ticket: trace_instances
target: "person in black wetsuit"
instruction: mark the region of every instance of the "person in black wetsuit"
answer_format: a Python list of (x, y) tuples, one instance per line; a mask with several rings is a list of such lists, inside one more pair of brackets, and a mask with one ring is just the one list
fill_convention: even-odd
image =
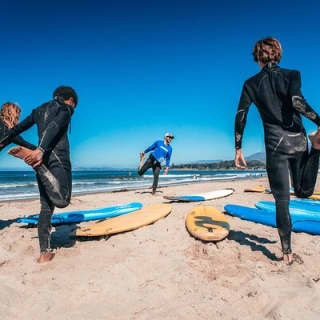
[[(9, 130), (18, 123), (21, 112), (21, 108), (15, 103), (11, 102), (6, 102), (8, 103), (4, 103), (1, 107), (0, 116), (0, 139), (2, 139), (7, 136)], [(22, 137), (18, 136), (14, 137), (11, 142), (20, 146), (22, 146), (32, 150), (36, 149), (36, 146), (27, 142)], [(10, 143), (7, 143), (0, 148), (0, 150), (7, 146)]]
[(315, 186), (319, 164), (320, 146), (320, 128), (309, 136), (312, 145), (309, 153), (305, 129), (302, 123), (301, 114), (312, 121), (319, 127), (320, 119), (317, 113), (308, 105), (301, 92), (301, 79), (299, 71), (284, 69), (278, 66), (282, 55), (281, 44), (275, 38), (269, 37), (256, 42), (253, 52), (254, 60), (259, 64), (261, 71), (244, 83), (235, 121), (235, 146), (236, 150), (235, 163), (238, 168), (246, 168), (246, 163), (241, 148), (243, 134), (250, 104), (254, 103), (257, 107), (263, 122), (265, 139), (266, 157), (266, 164), (270, 187), (276, 203), (276, 221), (282, 247), (284, 261), (288, 264), (292, 264), (293, 258), (299, 255), (292, 255), (291, 246), (291, 220), (289, 212), (289, 170), (291, 176), (291, 180), (296, 196), (303, 198), (309, 197), (313, 192)]
[(40, 195), (41, 208), (38, 225), (38, 230), (40, 249), (40, 257), (37, 261), (41, 263), (49, 261), (55, 256), (50, 247), (51, 217), (55, 207), (63, 208), (69, 205), (71, 197), (72, 183), (71, 167), (68, 136), (67, 132), (71, 119), (73, 113), (78, 101), (77, 93), (70, 87), (66, 87), (62, 86), (57, 88), (53, 94), (53, 100), (46, 103), (33, 110), (31, 114), (24, 120), (10, 130), (5, 138), (0, 141), (0, 144), (5, 145), (14, 140), (17, 135), (36, 124), (38, 128), (39, 144), (35, 150), (30, 150), (26, 148), (18, 147), (13, 150), (11, 154), (24, 160), (35, 169)]

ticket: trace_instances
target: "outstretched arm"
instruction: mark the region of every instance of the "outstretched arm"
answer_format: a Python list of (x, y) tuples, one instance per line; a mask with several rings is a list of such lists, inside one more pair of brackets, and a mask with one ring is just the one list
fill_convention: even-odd
[(245, 128), (247, 117), (250, 105), (251, 105), (252, 101), (249, 95), (248, 90), (245, 83), (243, 87), (243, 88), (235, 120), (235, 148), (237, 149), (241, 149), (243, 133)]
[(155, 142), (145, 150), (144, 153), (147, 153), (155, 149), (156, 147), (156, 142)]
[(320, 117), (306, 101), (303, 96), (301, 90), (301, 77), (300, 72), (296, 71), (295, 71), (291, 80), (290, 91), (290, 93), (292, 101), (292, 105), (294, 109), (313, 122), (319, 127), (320, 125)]
[(244, 169), (247, 165), (241, 149), (243, 135), (246, 123), (248, 111), (250, 106), (252, 102), (252, 99), (250, 98), (246, 84), (244, 84), (241, 95), (235, 120), (235, 150), (236, 148), (235, 163), (236, 167), (239, 168)]
[(172, 153), (172, 149), (169, 149), (169, 150), (166, 156), (166, 167), (164, 171), (164, 175), (166, 175), (168, 172), (170, 164), (171, 157)]
[(33, 150), (35, 150), (37, 147), (34, 145), (30, 143), (25, 140), (20, 136), (19, 135), (14, 138), (13, 138), (12, 142), (17, 145), (19, 145), (26, 148)]
[[(34, 123), (33, 114), (32, 112), (30, 115), (21, 122), (9, 130), (5, 137), (2, 140), (1, 138), (0, 144), (5, 145), (7, 145), (13, 142), (19, 145), (21, 145), (21, 144), (17, 142), (14, 142), (14, 138), (15, 138), (21, 133), (25, 131), (31, 127)], [(22, 145), (28, 148), (30, 148), (25, 145)], [(22, 142), (20, 141), (18, 137), (18, 141)]]

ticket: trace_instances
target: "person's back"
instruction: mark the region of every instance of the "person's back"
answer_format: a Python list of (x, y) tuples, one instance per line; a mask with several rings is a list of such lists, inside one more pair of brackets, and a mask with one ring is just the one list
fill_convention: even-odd
[(302, 132), (304, 131), (301, 117), (297, 109), (293, 105), (292, 97), (296, 96), (303, 98), (300, 89), (301, 84), (299, 71), (293, 70), (285, 69), (273, 64), (267, 65), (256, 75), (245, 82), (246, 89), (252, 101), (257, 107), (262, 118), (265, 129), (272, 128), (279, 125), (282, 129), (293, 132)]
[[(58, 98), (59, 99), (52, 100), (44, 104), (33, 110), (32, 115), (33, 120), (36, 124), (38, 129), (39, 147), (46, 151), (47, 151), (47, 161), (56, 161), (58, 156), (60, 161), (62, 161), (64, 165), (70, 166), (69, 143), (67, 132), (73, 111), (73, 108), (65, 104), (62, 99)], [(58, 134), (55, 136), (56, 130), (58, 130)], [(54, 135), (54, 138), (50, 136)]]

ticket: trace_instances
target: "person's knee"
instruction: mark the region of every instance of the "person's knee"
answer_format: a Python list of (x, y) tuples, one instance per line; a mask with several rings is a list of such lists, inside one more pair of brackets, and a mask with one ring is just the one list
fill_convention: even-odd
[(290, 197), (289, 193), (278, 193), (272, 192), (272, 193), (274, 197), (276, 202), (288, 201), (289, 203)]
[(55, 193), (50, 196), (50, 199), (52, 203), (55, 207), (61, 208), (65, 208), (66, 207), (70, 204), (71, 196), (72, 195), (67, 195), (59, 193)]
[(55, 207), (59, 208), (63, 208), (67, 207), (70, 203), (70, 199), (52, 199), (52, 201)]

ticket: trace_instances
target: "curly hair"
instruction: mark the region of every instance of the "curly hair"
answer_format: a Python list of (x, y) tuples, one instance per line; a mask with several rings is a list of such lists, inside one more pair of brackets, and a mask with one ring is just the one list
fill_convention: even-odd
[(282, 55), (282, 48), (280, 42), (276, 39), (272, 37), (266, 37), (256, 42), (255, 47), (254, 45), (253, 53), (254, 61), (264, 63), (262, 64), (274, 63), (278, 64), (280, 62)]
[(14, 126), (18, 123), (21, 112), (21, 109), (18, 104), (11, 102), (6, 102), (1, 106), (0, 115), (1, 118), (8, 128), (12, 128)]

